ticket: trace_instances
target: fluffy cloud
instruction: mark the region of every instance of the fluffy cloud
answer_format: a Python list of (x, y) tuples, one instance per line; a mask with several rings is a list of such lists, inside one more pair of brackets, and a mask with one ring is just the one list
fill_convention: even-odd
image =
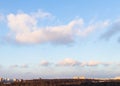
[(10, 31), (8, 35), (9, 38), (16, 41), (17, 43), (24, 44), (39, 44), (44, 43), (61, 44), (68, 44), (74, 42), (76, 37), (82, 36), (86, 36), (90, 33), (94, 31), (95, 29), (99, 28), (103, 28), (107, 26), (108, 25), (108, 21), (104, 21), (95, 23), (95, 22), (89, 24), (85, 26), (84, 21), (84, 20), (80, 18), (81, 19), (75, 19), (71, 21), (67, 24), (65, 24), (54, 26), (39, 26), (39, 23), (42, 23), (39, 20), (43, 18), (47, 18), (51, 16), (51, 15), (52, 14), (41, 11), (37, 11), (39, 12), (29, 14), (25, 13), (19, 13), (15, 14), (11, 13), (12, 14), (7, 15), (8, 26), (10, 30)]
[(81, 63), (73, 59), (69, 58), (65, 58), (65, 59), (57, 63), (58, 66), (79, 66)]
[(103, 64), (97, 61), (90, 61), (85, 65), (90, 66), (98, 66), (99, 64)]
[[(30, 44), (39, 43), (44, 43), (48, 42), (53, 43), (57, 43), (64, 44), (69, 43), (74, 41), (74, 37), (73, 39), (74, 33), (73, 35), (74, 31), (71, 29), (75, 28), (73, 27), (79, 23), (80, 25), (82, 22), (82, 20), (74, 20), (70, 22), (70, 23), (66, 25), (54, 26), (44, 27), (42, 28), (36, 27), (36, 23), (37, 21), (33, 18), (30, 17), (25, 14), (21, 14), (14, 16), (16, 15), (10, 14), (8, 17), (8, 22), (9, 22), (8, 24), (11, 29), (12, 32), (14, 32), (15, 38), (16, 41), (20, 43)], [(20, 17), (24, 16), (23, 17), (23, 18)], [(20, 15), (22, 16), (19, 16)]]

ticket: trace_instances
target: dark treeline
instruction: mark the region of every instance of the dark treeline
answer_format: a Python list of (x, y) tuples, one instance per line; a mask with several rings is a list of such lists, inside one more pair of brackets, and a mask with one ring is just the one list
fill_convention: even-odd
[(87, 79), (37, 79), (35, 80), (23, 80), (20, 82), (6, 83), (2, 83), (1, 81), (0, 86), (120, 86), (120, 81), (118, 80), (105, 80), (107, 81), (101, 80)]

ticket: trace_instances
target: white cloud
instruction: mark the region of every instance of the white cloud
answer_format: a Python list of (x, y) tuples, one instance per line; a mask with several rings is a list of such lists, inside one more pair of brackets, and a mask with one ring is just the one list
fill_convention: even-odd
[(51, 15), (52, 14), (48, 13), (38, 10), (39, 11), (29, 14), (23, 12), (15, 14), (11, 13), (7, 15), (8, 27), (9, 25), (10, 30), (16, 33), (16, 34), (19, 33), (23, 33), (34, 32), (32, 31), (36, 30), (37, 22), (38, 24), (38, 19), (47, 18), (45, 17), (50, 17)]
[(85, 65), (90, 66), (97, 66), (102, 63), (99, 62), (97, 61), (90, 61)]
[(81, 66), (97, 66), (101, 64), (100, 62), (96, 61), (89, 61), (87, 62), (81, 62)]
[(26, 68), (30, 67), (26, 64), (20, 65), (14, 64), (16, 65), (12, 65), (9, 67), (14, 68)]
[(57, 63), (58, 66), (80, 66), (81, 63), (73, 59), (69, 58), (65, 58), (65, 59)]
[(109, 66), (114, 64), (116, 63), (106, 62), (102, 62), (102, 65), (105, 66)]
[(12, 65), (9, 67), (14, 68), (20, 67), (17, 65)]
[(44, 60), (40, 62), (40, 65), (43, 66), (47, 66), (51, 65), (51, 63), (45, 60)]
[(42, 10), (38, 10), (37, 12), (33, 12), (32, 14), (33, 18), (38, 18), (43, 19), (47, 17), (48, 18), (54, 17), (50, 14), (51, 13), (45, 12)]
[[(52, 63), (48, 61), (44, 60), (40, 61), (39, 66), (44, 66), (49, 67), (53, 65), (54, 66), (58, 66), (56, 67), (60, 66), (65, 67), (63, 66), (69, 67), (70, 66), (75, 67), (73, 66), (82, 67), (86, 67), (84, 66), (89, 67), (94, 67), (95, 66), (96, 67), (100, 65), (103, 66), (107, 67), (105, 66), (118, 65), (119, 67), (120, 64), (116, 63), (106, 62), (101, 62), (92, 60), (90, 61), (81, 61), (70, 58), (64, 58), (64, 59), (57, 62), (54, 62)], [(16, 64), (14, 65), (9, 66), (12, 68), (29, 68), (30, 64), (23, 64), (19, 65)]]
[(23, 68), (27, 68), (30, 67), (26, 64), (24, 64), (19, 67)]
[(66, 25), (55, 26), (51, 26), (40, 28), (36, 26), (38, 25), (36, 25), (38, 21), (29, 15), (28, 15), (24, 13), (20, 14), (16, 14), (18, 15), (10, 14), (7, 16), (8, 22), (8, 26), (9, 26), (12, 33), (15, 37), (14, 38), (17, 42), (25, 44), (43, 43), (47, 42), (54, 43), (58, 43), (65, 44), (71, 42), (75, 41), (74, 40), (75, 30), (73, 30), (74, 28), (74, 26), (82, 24), (82, 19), (76, 20), (71, 21), (71, 22)]
[(81, 62), (81, 66), (92, 66), (90, 67), (95, 66), (99, 66), (100, 65), (105, 66), (109, 66), (113, 64), (114, 63), (108, 62), (102, 62), (91, 60), (92, 61), (85, 62)]
[(106, 27), (109, 23), (108, 21), (96, 22), (96, 23), (94, 22), (88, 25), (84, 24), (84, 20), (80, 18), (79, 19), (75, 19), (71, 21), (67, 24), (58, 25), (54, 26), (44, 26), (40, 27), (38, 23), (40, 23), (39, 19), (43, 18), (47, 18), (51, 16), (51, 14), (46, 12), (40, 11), (40, 10), (37, 12), (29, 14), (25, 13), (19, 13), (15, 14), (11, 13), (12, 14), (7, 15), (8, 26), (10, 30), (10, 32), (8, 34), (9, 37), (17, 42), (21, 44), (39, 44), (44, 43), (61, 44), (66, 44), (73, 43), (75, 41), (76, 37), (85, 36), (92, 32), (98, 28), (102, 28)]
[(16, 15), (12, 14), (9, 14), (7, 17), (8, 21), (8, 25), (11, 31), (15, 32), (16, 33), (25, 33), (31, 31), (29, 30), (33, 30), (33, 27), (36, 26), (37, 20), (31, 16), (24, 13), (21, 13)]
[(110, 22), (107, 20), (99, 22), (93, 22), (88, 25), (83, 27), (83, 30), (80, 29), (78, 32), (79, 35), (82, 36), (86, 36), (91, 33), (97, 29), (99, 29), (104, 28), (109, 26)]
[(63, 59), (63, 60), (58, 62), (57, 65), (58, 66), (79, 66), (83, 67), (86, 66), (90, 67), (102, 65), (103, 66), (107, 66), (112, 65), (112, 63), (106, 62), (101, 62), (92, 60), (90, 61), (85, 62), (85, 61), (80, 62), (79, 60), (75, 60), (70, 58), (67, 58)]

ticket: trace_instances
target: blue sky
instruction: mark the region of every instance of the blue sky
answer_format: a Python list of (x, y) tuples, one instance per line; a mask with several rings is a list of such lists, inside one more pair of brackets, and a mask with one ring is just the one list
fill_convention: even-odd
[(3, 77), (18, 78), (22, 78), (29, 79), (42, 77), (43, 78), (71, 78), (74, 76), (84, 76), (88, 78), (94, 77), (95, 78), (108, 78), (113, 77), (120, 76), (120, 71), (119, 67), (120, 55), (119, 50), (120, 52), (120, 11), (119, 0), (114, 1), (112, 0), (74, 0), (76, 1), (70, 0), (57, 0), (59, 1), (54, 0), (48, 1), (42, 0), (38, 1), (32, 0), (27, 1), (19, 0), (15, 0), (9, 1), (5, 0), (1, 0), (0, 3), (0, 62), (0, 76)]

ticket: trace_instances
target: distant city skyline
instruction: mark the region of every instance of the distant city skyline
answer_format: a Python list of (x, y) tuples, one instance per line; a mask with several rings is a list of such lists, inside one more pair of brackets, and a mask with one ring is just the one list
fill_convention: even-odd
[(27, 1), (19, 0), (15, 0), (9, 1), (5, 0), (1, 0), (0, 3), (0, 77), (19, 78), (31, 79), (40, 77), (43, 78), (71, 78), (74, 76), (84, 76), (88, 78), (110, 78), (120, 76), (120, 68), (119, 70), (120, 62), (120, 9), (119, 0), (114, 1), (112, 0), (78, 0), (72, 1), (74, 0), (53, 0), (49, 1), (43, 0), (38, 1), (32, 0)]

